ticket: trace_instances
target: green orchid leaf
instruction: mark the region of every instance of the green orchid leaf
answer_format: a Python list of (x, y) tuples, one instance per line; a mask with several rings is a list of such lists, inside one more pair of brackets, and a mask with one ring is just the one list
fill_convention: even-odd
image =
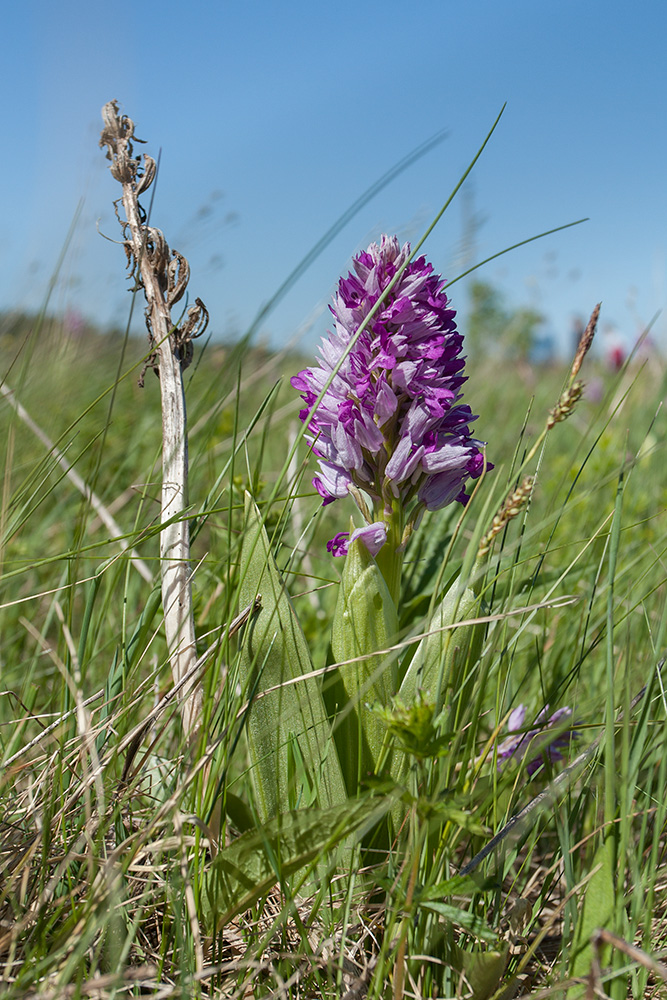
[(462, 964), (464, 973), (472, 990), (472, 1000), (486, 1000), (497, 991), (501, 983), (507, 967), (509, 956), (509, 943), (503, 943), (499, 949), (495, 950), (466, 952), (462, 952)]
[(255, 698), (249, 714), (247, 732), (251, 761), (251, 777), (261, 820), (265, 821), (289, 807), (297, 808), (305, 802), (315, 802), (324, 808), (345, 800), (345, 788), (319, 684), (315, 677), (301, 678), (314, 670), (306, 640), (271, 552), (269, 541), (261, 516), (252, 498), (246, 493), (246, 523), (241, 555), (240, 606), (245, 607), (261, 594), (261, 608), (251, 619), (245, 631), (240, 654), (241, 683)]
[(427, 633), (419, 643), (399, 690), (399, 697), (404, 704), (412, 704), (419, 690), (428, 693), (434, 701), (436, 713), (442, 709), (446, 689), (453, 681), (452, 675), (455, 668), (479, 653), (484, 635), (485, 624), (464, 625), (454, 629), (450, 626), (479, 616), (479, 598), (471, 588), (462, 589), (458, 579), (449, 589), (430, 621)]
[(338, 664), (338, 716), (336, 724), (336, 741), (349, 794), (354, 794), (361, 780), (376, 772), (386, 732), (382, 719), (369, 707), (375, 704), (387, 706), (393, 693), (396, 673), (395, 660), (386, 655), (372, 656), (376, 652), (388, 649), (396, 640), (398, 629), (397, 610), (375, 560), (361, 540), (355, 540), (350, 544), (345, 563), (332, 629), (332, 652)]
[(426, 901), (419, 904), (420, 908), (442, 916), (455, 926), (481, 940), (494, 944), (498, 939), (498, 934), (490, 928), (478, 914), (439, 901)]
[[(586, 977), (590, 972), (593, 955), (592, 935), (595, 930), (613, 925), (615, 903), (614, 862), (614, 843), (612, 835), (607, 834), (597, 850), (593, 860), (592, 868), (593, 874), (583, 890), (583, 905), (576, 929), (572, 952), (571, 973), (572, 977)], [(577, 991), (573, 990), (570, 995), (575, 996)]]

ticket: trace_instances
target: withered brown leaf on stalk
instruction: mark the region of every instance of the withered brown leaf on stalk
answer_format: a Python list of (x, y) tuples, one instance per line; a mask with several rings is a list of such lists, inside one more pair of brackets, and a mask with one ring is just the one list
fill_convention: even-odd
[[(160, 380), (163, 432), (160, 555), (161, 585), (166, 637), (173, 679), (178, 688), (179, 705), (186, 735), (191, 736), (200, 723), (202, 700), (200, 672), (197, 668), (194, 622), (192, 608), (189, 527), (185, 515), (188, 504), (187, 418), (182, 373), (192, 360), (194, 340), (204, 332), (208, 322), (208, 313), (201, 299), (195, 297), (194, 304), (174, 319), (171, 310), (185, 294), (190, 275), (189, 264), (183, 255), (171, 249), (163, 233), (151, 225), (137, 197), (150, 188), (157, 175), (156, 162), (151, 156), (134, 156), (135, 125), (132, 119), (119, 113), (118, 102), (110, 101), (102, 110), (104, 126), (99, 145), (105, 149), (112, 176), (122, 185), (122, 196), (114, 204), (121, 227), (129, 271), (137, 289), (143, 288), (147, 304), (145, 313), (151, 351), (147, 364), (155, 370)], [(120, 218), (120, 204), (126, 219)]]

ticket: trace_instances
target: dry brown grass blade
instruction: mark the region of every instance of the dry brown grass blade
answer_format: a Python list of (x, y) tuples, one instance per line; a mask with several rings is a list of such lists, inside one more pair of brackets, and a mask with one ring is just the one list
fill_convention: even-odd
[(626, 941), (618, 935), (602, 928), (595, 931), (591, 940), (593, 947), (594, 961), (590, 979), (589, 988), (595, 993), (601, 985), (601, 953), (603, 946), (608, 945), (620, 951), (628, 957), (631, 961), (644, 967), (655, 977), (667, 983), (667, 966), (655, 959), (642, 949)]
[(36, 992), (32, 992), (24, 994), (24, 1000), (59, 1000), (75, 996), (96, 996), (100, 998), (113, 995), (122, 988), (124, 994), (127, 988), (132, 984), (142, 985), (146, 988), (156, 988), (157, 967), (152, 965), (144, 965), (133, 968), (129, 968), (120, 974), (116, 973), (99, 976), (81, 983), (57, 986), (51, 989), (43, 988)]

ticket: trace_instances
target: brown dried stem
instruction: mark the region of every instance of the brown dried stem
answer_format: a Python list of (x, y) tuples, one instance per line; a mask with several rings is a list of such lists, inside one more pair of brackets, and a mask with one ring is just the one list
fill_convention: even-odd
[[(130, 274), (144, 291), (147, 303), (146, 318), (153, 355), (149, 363), (160, 376), (163, 439), (160, 548), (162, 595), (166, 637), (173, 679), (176, 684), (191, 671), (196, 661), (195, 635), (191, 593), (189, 529), (184, 513), (187, 507), (188, 460), (186, 411), (182, 372), (192, 359), (192, 340), (204, 331), (209, 317), (202, 302), (197, 298), (180, 326), (172, 320), (171, 309), (183, 297), (189, 277), (189, 265), (182, 255), (170, 249), (161, 231), (147, 225), (146, 215), (137, 197), (149, 188), (156, 176), (155, 160), (146, 155), (142, 158), (133, 156), (134, 122), (119, 112), (117, 102), (112, 100), (101, 109), (104, 125), (99, 146), (106, 147), (112, 176), (122, 185), (122, 205), (127, 219), (121, 223)], [(189, 737), (200, 723), (202, 703), (202, 690), (200, 681), (180, 694), (180, 710), (185, 733)]]

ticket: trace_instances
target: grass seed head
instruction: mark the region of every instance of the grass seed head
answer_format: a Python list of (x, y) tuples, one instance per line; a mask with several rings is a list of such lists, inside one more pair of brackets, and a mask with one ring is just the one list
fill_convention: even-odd
[(580, 339), (579, 343), (572, 366), (570, 376), (570, 383), (574, 382), (580, 370), (584, 358), (591, 346), (596, 331), (601, 305), (599, 302), (594, 309), (587, 325)]
[(518, 488), (508, 495), (493, 519), (491, 527), (483, 537), (478, 550), (478, 558), (482, 558), (487, 555), (494, 539), (503, 529), (510, 520), (518, 516), (525, 507), (532, 493), (534, 482), (533, 476), (526, 476)]
[(555, 408), (551, 410), (547, 422), (547, 429), (550, 430), (556, 423), (561, 422), (569, 417), (573, 412), (576, 405), (583, 393), (584, 383), (580, 381), (575, 381), (563, 391)]

